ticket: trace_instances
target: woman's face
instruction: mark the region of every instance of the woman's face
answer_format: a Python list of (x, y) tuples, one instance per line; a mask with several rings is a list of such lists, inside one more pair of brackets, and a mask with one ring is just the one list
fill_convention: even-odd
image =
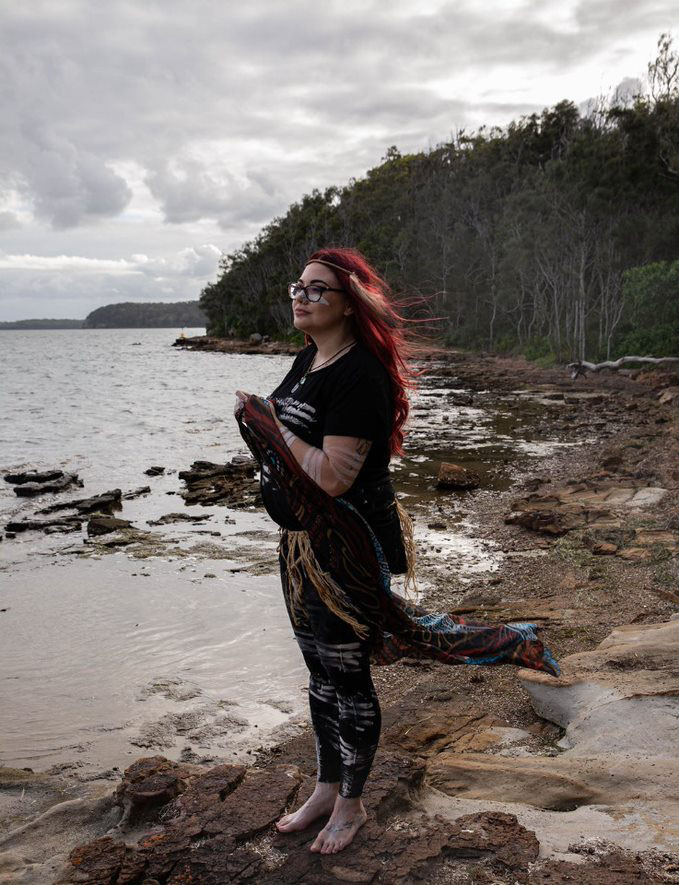
[[(343, 324), (348, 324), (353, 310), (349, 298), (344, 291), (324, 291), (319, 302), (308, 302), (300, 292), (293, 301), (293, 321), (294, 327), (311, 335), (318, 332), (332, 332), (340, 329)], [(316, 262), (310, 262), (305, 268), (298, 282), (305, 286), (313, 283), (333, 290), (341, 288), (339, 280), (331, 268)]]

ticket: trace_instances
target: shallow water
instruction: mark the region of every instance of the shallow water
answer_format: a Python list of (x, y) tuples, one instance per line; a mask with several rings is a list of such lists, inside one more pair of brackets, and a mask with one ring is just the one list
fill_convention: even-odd
[[(60, 468), (78, 473), (85, 487), (58, 496), (18, 499), (8, 484), (0, 483), (0, 524), (57, 501), (149, 485), (152, 493), (125, 502), (120, 516), (139, 526), (170, 511), (209, 514), (209, 520), (197, 526), (181, 523), (153, 528), (184, 553), (136, 561), (124, 552), (85, 560), (69, 554), (83, 550), (84, 531), (54, 536), (30, 531), (0, 542), (0, 664), (0, 708), (4, 711), (0, 764), (43, 768), (69, 760), (80, 766), (121, 767), (137, 756), (157, 752), (176, 759), (183, 750), (230, 758), (267, 739), (288, 716), (305, 711), (307, 674), (287, 620), (276, 571), (256, 576), (243, 571), (243, 548), (248, 542), (257, 554), (275, 551), (275, 528), (264, 513), (184, 506), (176, 473), (199, 459), (221, 462), (246, 450), (232, 415), (235, 388), (267, 395), (288, 369), (293, 357), (189, 352), (171, 347), (174, 330), (120, 330), (13, 331), (1, 333), (0, 396), (0, 470)], [(480, 393), (469, 406), (454, 406), (446, 380), (438, 378), (433, 364), (414, 400), (406, 456), (394, 460), (395, 481), (407, 507), (441, 499), (434, 485), (440, 460), (458, 461), (481, 474), (484, 489), (506, 488), (517, 460), (541, 457), (563, 443), (535, 433), (540, 408)], [(479, 540), (464, 513), (464, 494), (445, 494), (460, 505), (444, 530), (415, 525), (418, 542), (446, 557), (446, 564), (470, 576), (497, 568), (502, 556), (491, 542)], [(156, 463), (167, 468), (164, 476), (146, 477), (143, 470)], [(228, 559), (237, 544), (242, 552), (237, 562)]]
[[(223, 563), (155, 560), (139, 564), (118, 553), (99, 560), (61, 562), (15, 573), (3, 590), (2, 651), (3, 763), (41, 769), (67, 758), (106, 768), (125, 764), (148, 750), (176, 758), (185, 747), (232, 757), (264, 733), (307, 705), (300, 688), (307, 679), (275, 581), (271, 576), (223, 575)], [(191, 713), (191, 725), (171, 717)]]

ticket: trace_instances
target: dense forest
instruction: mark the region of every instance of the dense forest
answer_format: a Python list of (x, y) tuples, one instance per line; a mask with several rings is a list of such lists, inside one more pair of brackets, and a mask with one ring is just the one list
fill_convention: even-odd
[(660, 35), (657, 58), (648, 65), (648, 91), (630, 98), (614, 96), (583, 115), (570, 100), (499, 128), (457, 134), (454, 140), (423, 153), (403, 154), (391, 146), (380, 164), (361, 178), (306, 195), (239, 249), (222, 257), (218, 279), (204, 288), (200, 301), (213, 334), (243, 336), (256, 331), (282, 337), (292, 332), (286, 283), (298, 277), (306, 257), (317, 247), (348, 244), (362, 250), (399, 294), (422, 297), (441, 339), (451, 345), (522, 353), (547, 360), (607, 358), (623, 354), (679, 355), (679, 58), (668, 35)]
[(83, 328), (180, 328), (184, 327), (203, 328), (206, 324), (206, 318), (197, 301), (173, 302), (172, 303), (158, 302), (137, 303), (133, 302), (124, 302), (101, 307), (89, 313), (83, 323)]

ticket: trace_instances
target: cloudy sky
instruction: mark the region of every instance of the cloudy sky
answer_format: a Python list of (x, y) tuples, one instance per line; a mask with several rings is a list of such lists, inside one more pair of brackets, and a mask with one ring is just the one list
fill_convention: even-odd
[(677, 0), (454, 0), (313, 0), (106, 0), (2, 0), (0, 7), (0, 320), (34, 317), (83, 317), (93, 308), (116, 301), (173, 301), (197, 298), (206, 282), (215, 279), (220, 255), (237, 247), (304, 193), (359, 176), (378, 163), (392, 143), (404, 152), (426, 149), (448, 139), (457, 129), (499, 124), (568, 98), (578, 103), (611, 90), (627, 78), (643, 77), (660, 33), (676, 26)]

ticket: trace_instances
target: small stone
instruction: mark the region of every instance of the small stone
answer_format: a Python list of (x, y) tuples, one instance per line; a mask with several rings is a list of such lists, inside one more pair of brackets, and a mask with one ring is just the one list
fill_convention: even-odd
[(592, 549), (592, 553), (598, 555), (611, 555), (616, 553), (618, 549), (617, 545), (607, 542), (600, 542), (593, 545)]
[(442, 462), (440, 468), (436, 486), (441, 489), (454, 489), (463, 490), (477, 488), (480, 484), (480, 477), (475, 473), (459, 465), (447, 462)]

